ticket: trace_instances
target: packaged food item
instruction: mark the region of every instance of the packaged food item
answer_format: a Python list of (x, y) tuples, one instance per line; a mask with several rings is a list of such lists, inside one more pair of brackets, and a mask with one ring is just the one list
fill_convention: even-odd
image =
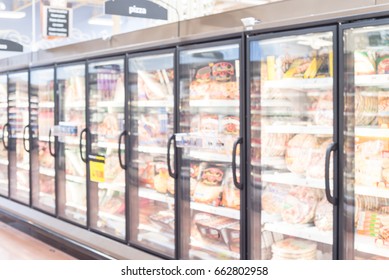
[(316, 137), (312, 135), (308, 134), (297, 134), (287, 143), (287, 147), (285, 155), (285, 159), (286, 165), (289, 170), (294, 173), (300, 174), (304, 174), (306, 171), (310, 161), (310, 155), (312, 151), (318, 148), (318, 142)]
[(312, 260), (316, 259), (317, 248), (317, 244), (311, 241), (294, 238), (288, 238), (277, 242), (272, 245), (273, 260)]
[(293, 224), (304, 224), (313, 222), (315, 216), (315, 212), (318, 202), (322, 199), (323, 195), (321, 190), (308, 187), (297, 186), (290, 189), (289, 194), (285, 197), (281, 214), (283, 221)]
[(170, 177), (167, 166), (165, 162), (159, 162), (155, 164), (155, 170), (156, 174), (154, 177), (154, 189), (159, 192), (161, 193), (165, 193), (169, 192), (170, 194), (174, 195), (174, 179)]
[(163, 210), (165, 211), (160, 211), (150, 216), (149, 217), (150, 220), (152, 224), (156, 225), (157, 227), (161, 228), (161, 231), (165, 231), (171, 233), (175, 232), (174, 231), (175, 225), (175, 218), (174, 211), (170, 210)]
[(354, 70), (356, 75), (371, 75), (376, 73), (376, 69), (375, 56), (373, 52), (367, 51), (355, 51), (354, 54)]
[[(226, 182), (223, 186), (222, 199), (221, 204), (222, 206), (236, 209), (240, 209), (240, 189), (236, 188), (233, 181), (232, 174), (233, 173), (229, 172), (228, 173), (226, 177)], [(240, 176), (238, 174), (238, 180), (240, 180)]]
[(319, 100), (313, 105), (314, 117), (314, 124), (324, 126), (332, 126), (333, 124), (333, 103), (332, 92), (328, 92), (320, 96)]
[(154, 188), (154, 183), (155, 169), (154, 162), (150, 161), (146, 162), (143, 162), (139, 163), (139, 180), (140, 186), (150, 188)]
[(232, 135), (238, 135), (240, 130), (240, 122), (239, 117), (230, 115), (223, 117), (221, 121), (222, 123), (223, 131), (225, 134)]
[(219, 130), (219, 116), (215, 114), (201, 114), (200, 117), (200, 132), (205, 133), (218, 134)]
[(289, 185), (273, 184), (266, 184), (262, 193), (261, 202), (262, 210), (270, 214), (274, 214), (279, 215), (282, 213), (284, 205), (284, 201), (289, 192), (291, 188), (291, 186)]
[(116, 114), (110, 113), (112, 114), (106, 114), (103, 119), (98, 125), (97, 130), (98, 134), (107, 138), (107, 140), (110, 139), (117, 141), (117, 135), (119, 135), (119, 130), (118, 117)]
[(288, 69), (287, 70), (284, 74), (283, 77), (284, 78), (304, 77), (304, 73), (306, 72), (309, 67), (311, 63), (311, 59), (309, 58), (295, 58)]
[(377, 116), (379, 110), (378, 99), (375, 93), (367, 92), (361, 90), (357, 88), (355, 95), (355, 125), (368, 125), (374, 123)]
[(140, 145), (165, 145), (167, 141), (166, 139), (167, 137), (166, 133), (167, 133), (167, 114), (141, 114), (138, 123), (138, 137)]
[(386, 97), (386, 95), (382, 96), (379, 95), (378, 102), (378, 114), (377, 112), (378, 118), (377, 116), (378, 123), (381, 127), (388, 128), (389, 124), (389, 97)]
[[(310, 157), (306, 172), (306, 176), (311, 178), (322, 179), (325, 177), (325, 160), (326, 150), (333, 140), (331, 138), (329, 139), (326, 138), (316, 149), (312, 149), (310, 153)], [(331, 156), (329, 172), (330, 170), (330, 178), (334, 177), (333, 176), (333, 172), (332, 155)]]
[(331, 231), (333, 228), (333, 205), (328, 202), (326, 198), (323, 198), (318, 204), (316, 209), (314, 221), (315, 226), (319, 229), (323, 231)]
[(389, 52), (386, 51), (376, 52), (377, 58), (376, 57), (377, 70), (377, 74), (389, 74)]
[(271, 157), (284, 156), (285, 154), (286, 149), (288, 141), (290, 140), (291, 136), (290, 134), (282, 133), (271, 133), (263, 132), (262, 135), (260, 142), (261, 140), (261, 153), (263, 157)]
[(209, 204), (215, 206), (219, 206), (221, 201), (224, 181), (225, 177), (226, 170), (223, 165), (212, 164), (202, 163), (200, 169), (200, 173), (199, 177), (193, 196), (193, 201), (197, 202)]
[(138, 77), (138, 96), (139, 100), (145, 99), (148, 100), (166, 100), (173, 85), (170, 81), (172, 77), (169, 74), (173, 71), (170, 69), (165, 70), (160, 70), (149, 72), (144, 71), (140, 70), (137, 71)]
[(222, 236), (224, 241), (227, 245), (229, 249), (230, 250), (234, 252), (239, 253), (240, 251), (240, 225), (239, 221), (229, 225), (222, 229)]

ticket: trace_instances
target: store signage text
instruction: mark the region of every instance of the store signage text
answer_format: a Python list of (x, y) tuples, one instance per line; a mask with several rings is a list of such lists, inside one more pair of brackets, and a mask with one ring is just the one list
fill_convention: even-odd
[(168, 20), (167, 14), (168, 16), (167, 9), (157, 4), (150, 1), (144, 0), (113, 0), (111, 1), (105, 1), (105, 14), (137, 17), (153, 19)]

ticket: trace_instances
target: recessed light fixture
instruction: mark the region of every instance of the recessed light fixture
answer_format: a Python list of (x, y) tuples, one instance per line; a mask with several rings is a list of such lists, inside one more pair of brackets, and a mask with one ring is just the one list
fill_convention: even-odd
[(26, 15), (26, 13), (25, 12), (11, 11), (0, 11), (0, 18), (7, 19), (20, 19), (25, 17)]

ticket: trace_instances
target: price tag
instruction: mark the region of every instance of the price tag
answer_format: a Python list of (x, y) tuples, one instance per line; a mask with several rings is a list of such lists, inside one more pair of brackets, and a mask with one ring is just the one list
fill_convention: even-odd
[(105, 156), (97, 155), (89, 155), (90, 178), (90, 180), (94, 182), (101, 183), (105, 182), (105, 176), (104, 172), (105, 168)]

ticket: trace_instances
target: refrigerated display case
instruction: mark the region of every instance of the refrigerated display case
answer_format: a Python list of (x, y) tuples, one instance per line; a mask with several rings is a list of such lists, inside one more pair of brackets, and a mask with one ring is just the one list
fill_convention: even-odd
[(276, 34), (266, 35), (250, 38), (248, 61), (249, 72), (248, 87), (250, 95), (249, 108), (250, 116), (248, 176), (250, 180), (249, 189), (250, 210), (249, 215), (251, 236), (250, 257), (256, 259), (333, 259), (333, 238), (335, 230), (334, 207), (336, 200), (333, 185), (334, 174), (332, 160), (330, 169), (329, 153), (335, 146), (334, 100), (336, 96), (334, 77), (335, 28), (322, 28)]
[(85, 74), (86, 68), (85, 63), (76, 64), (62, 65), (57, 66), (56, 71), (56, 77), (58, 101), (59, 120), (57, 131), (52, 135), (58, 137), (58, 163), (57, 174), (58, 216), (63, 219), (83, 226), (87, 226), (87, 201), (86, 196), (87, 190), (86, 141), (89, 136), (88, 130), (86, 128), (86, 101)]
[(55, 163), (56, 149), (55, 140), (53, 136), (55, 121), (54, 69), (54, 68), (44, 68), (40, 69), (32, 69), (30, 72), (30, 105), (31, 109), (30, 114), (31, 136), (31, 178), (32, 206), (36, 208), (51, 214), (56, 214), (55, 175)]
[(8, 131), (9, 127), (8, 122), (8, 104), (7, 75), (3, 73), (0, 77), (0, 137), (2, 142), (0, 146), (0, 195), (3, 196), (8, 197), (9, 190), (8, 169), (8, 153), (7, 149), (8, 141)]
[(347, 220), (346, 225), (345, 242), (348, 249), (344, 257), (350, 259), (389, 259), (389, 135), (389, 25), (386, 20), (385, 23), (365, 24), (357, 24), (345, 26), (343, 31), (344, 39), (344, 96), (344, 177), (343, 181), (346, 210), (345, 216)]
[(126, 238), (125, 205), (125, 172), (120, 164), (119, 151), (122, 147), (119, 142), (124, 132), (125, 112), (124, 61), (124, 57), (117, 57), (115, 58), (95, 61), (88, 63), (88, 127), (90, 131), (90, 139), (87, 158), (89, 169), (89, 195), (90, 227), (95, 230), (104, 233), (122, 240)]
[(29, 72), (27, 71), (13, 72), (8, 75), (8, 100), (9, 108), (8, 112), (9, 126), (9, 141), (8, 145), (9, 155), (9, 165), (10, 198), (27, 205), (30, 205), (30, 149), (29, 136), (30, 132), (29, 115)]
[(175, 90), (174, 81), (174, 69), (175, 55), (174, 50), (163, 51), (131, 55), (128, 59), (128, 89), (130, 98), (128, 106), (130, 111), (129, 118), (130, 145), (129, 170), (129, 184), (130, 190), (129, 194), (130, 216), (130, 243), (173, 259), (176, 255), (175, 240), (176, 242), (175, 209), (176, 204), (175, 181), (169, 174), (169, 161), (174, 164), (174, 152), (168, 155), (168, 143), (174, 133), (174, 120), (175, 116), (174, 109), (174, 94)]
[(180, 75), (179, 90), (179, 133), (175, 135), (176, 145), (180, 151), (181, 164), (178, 168), (179, 184), (182, 199), (179, 218), (181, 238), (180, 245), (181, 250), (180, 254), (182, 259), (241, 259), (242, 245), (241, 211), (241, 184), (239, 174), (243, 174), (240, 169), (240, 155), (237, 144), (241, 144), (241, 118), (242, 108), (241, 97), (240, 40), (236, 41), (224, 41), (212, 44), (198, 45), (180, 49), (179, 56), (179, 71)]

